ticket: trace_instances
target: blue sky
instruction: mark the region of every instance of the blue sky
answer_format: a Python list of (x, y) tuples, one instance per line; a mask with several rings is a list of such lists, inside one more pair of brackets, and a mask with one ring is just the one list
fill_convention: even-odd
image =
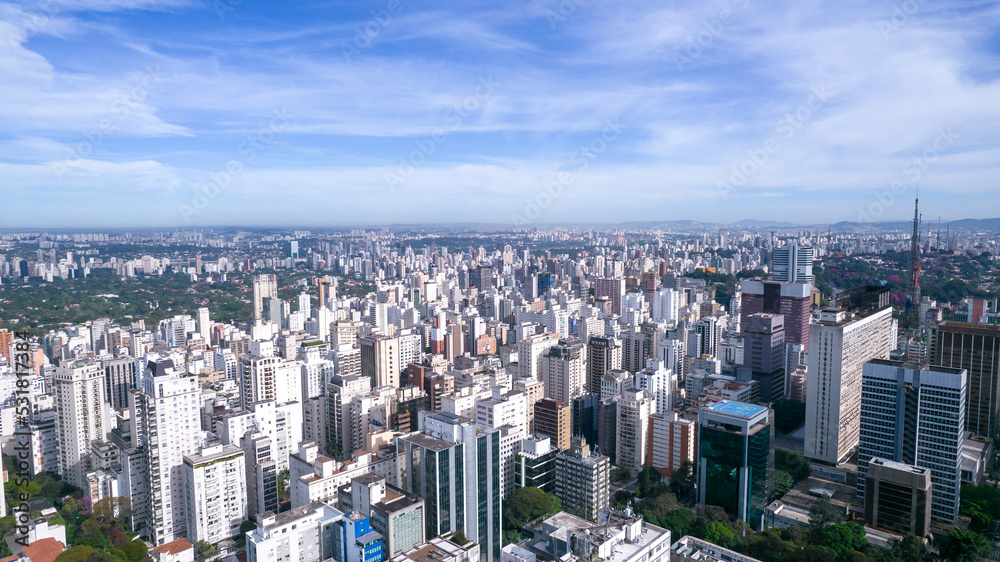
[(969, 2), (772, 2), (752, 0), (611, 3), (582, 0), (508, 2), (266, 2), (258, 0), (46, 0), (0, 4), (0, 227), (264, 225), (342, 225), (469, 221), (514, 224), (689, 219), (722, 222), (751, 218), (818, 224), (848, 220), (907, 220), (918, 184), (926, 217), (950, 219), (1000, 217), (1000, 4)]

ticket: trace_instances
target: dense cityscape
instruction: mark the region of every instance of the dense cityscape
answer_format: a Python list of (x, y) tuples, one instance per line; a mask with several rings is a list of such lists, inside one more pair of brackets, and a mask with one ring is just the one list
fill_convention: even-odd
[(994, 438), (1000, 437), (1000, 234), (985, 221), (922, 226), (918, 208), (909, 233), (895, 224), (817, 226), (660, 224), (641, 227), (482, 228), (424, 227), (338, 230), (189, 229), (169, 231), (10, 232), (0, 235), (0, 422), (7, 479), (2, 530), (11, 560), (331, 560), (342, 562), (605, 560), (982, 560), (994, 557), (1000, 508)]
[(1000, 562), (1000, 1), (552, 0), (497, 2), (378, 0), (0, 0), (0, 562)]

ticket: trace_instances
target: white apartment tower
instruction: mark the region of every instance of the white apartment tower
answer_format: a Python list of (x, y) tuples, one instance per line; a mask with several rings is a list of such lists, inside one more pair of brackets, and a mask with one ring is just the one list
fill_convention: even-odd
[(137, 389), (132, 390), (130, 396), (130, 415), (136, 426), (134, 442), (144, 453), (145, 477), (150, 492), (145, 506), (139, 506), (141, 513), (137, 529), (157, 546), (188, 535), (183, 468), (184, 456), (194, 454), (201, 443), (200, 412), (200, 393), (197, 376), (175, 370), (172, 359), (150, 357)]
[(587, 379), (587, 373), (585, 368), (584, 349), (582, 343), (575, 341), (571, 342), (561, 341), (558, 345), (552, 346), (542, 358), (542, 379), (545, 385), (545, 397), (561, 401), (567, 404), (571, 403), (572, 398), (586, 393)]
[(631, 389), (625, 389), (618, 403), (617, 435), (616, 444), (616, 456), (617, 466), (634, 471), (640, 471), (645, 463), (647, 454), (649, 425), (650, 416), (656, 412), (656, 398), (648, 397), (643, 390)]
[(202, 448), (198, 453), (184, 456), (183, 466), (187, 500), (188, 540), (193, 543), (204, 541), (212, 544), (239, 534), (240, 525), (247, 519), (247, 497), (244, 452), (234, 445), (217, 445), (212, 447)]
[(256, 275), (253, 279), (253, 310), (254, 320), (258, 321), (263, 318), (264, 308), (264, 298), (277, 298), (277, 280), (275, 275), (271, 274)]
[(834, 465), (847, 458), (858, 444), (860, 421), (863, 365), (869, 360), (888, 358), (891, 347), (892, 308), (886, 307), (866, 315), (837, 308), (826, 308), (821, 311), (819, 322), (810, 325), (809, 342), (809, 362), (806, 398), (806, 418), (804, 456)]
[(58, 366), (53, 376), (56, 412), (55, 426), (58, 446), (59, 473), (70, 483), (81, 488), (86, 488), (86, 474), (98, 468), (92, 464), (91, 441), (105, 438), (110, 428), (110, 409), (106, 402), (104, 370), (99, 362), (83, 359)]

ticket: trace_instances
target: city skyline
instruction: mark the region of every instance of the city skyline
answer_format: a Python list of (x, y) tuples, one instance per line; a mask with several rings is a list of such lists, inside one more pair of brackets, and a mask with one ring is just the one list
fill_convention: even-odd
[(116, 2), (61, 4), (3, 3), (0, 12), (0, 68), (15, 86), (0, 93), (0, 184), (7, 198), (1, 227), (270, 226), (475, 222), (519, 226), (687, 219), (724, 224), (749, 218), (796, 223), (906, 221), (919, 184), (922, 207), (947, 219), (997, 217), (1000, 201), (995, 185), (998, 144), (989, 124), (997, 122), (997, 8), (991, 4), (808, 7), (741, 1), (674, 6), (634, 5), (632, 12), (570, 0), (482, 11), (450, 3), (427, 10), (401, 0), (361, 4), (273, 6), (234, 1), (126, 0)]

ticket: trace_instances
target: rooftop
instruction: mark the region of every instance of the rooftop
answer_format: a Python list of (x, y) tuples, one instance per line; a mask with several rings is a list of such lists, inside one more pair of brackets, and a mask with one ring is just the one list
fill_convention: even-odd
[(712, 411), (745, 418), (749, 419), (765, 411), (765, 407), (733, 401), (723, 401), (706, 407)]

